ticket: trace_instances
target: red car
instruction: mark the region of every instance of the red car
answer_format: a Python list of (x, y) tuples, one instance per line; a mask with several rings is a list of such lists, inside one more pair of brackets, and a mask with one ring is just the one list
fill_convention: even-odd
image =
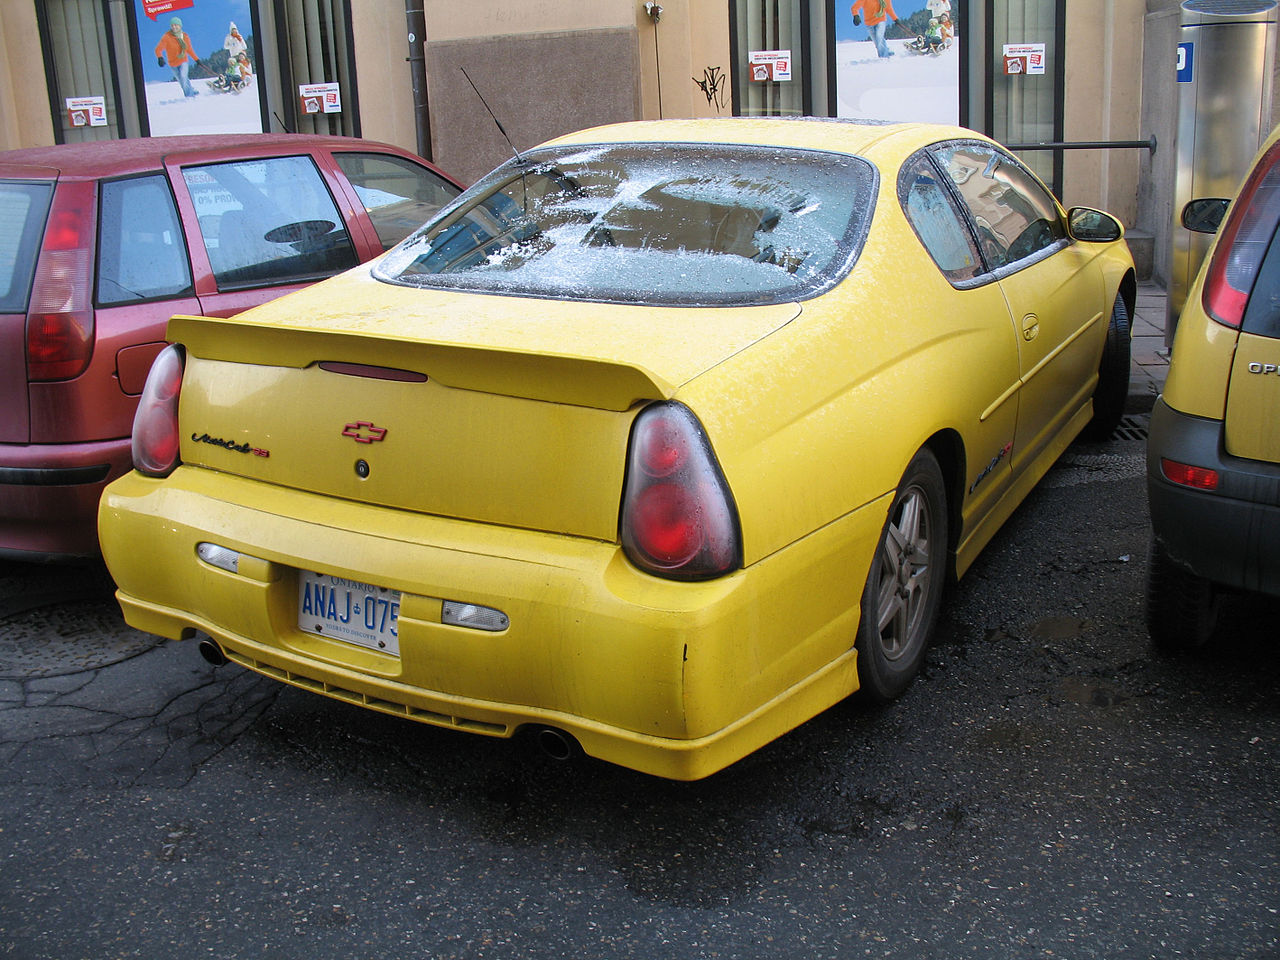
[(103, 487), (130, 467), (131, 420), (152, 361), (163, 346), (165, 324), (174, 313), (226, 317), (372, 258), (399, 241), (462, 191), (459, 183), (416, 156), (390, 145), (349, 138), (269, 134), (157, 138), (89, 143), (0, 152), (0, 557), (48, 560), (96, 555), (96, 509)]

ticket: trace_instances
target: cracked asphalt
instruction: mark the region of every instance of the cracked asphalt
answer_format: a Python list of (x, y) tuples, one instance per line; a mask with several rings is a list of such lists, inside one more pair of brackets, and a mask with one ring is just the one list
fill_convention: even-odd
[(872, 957), (1268, 958), (1280, 956), (1280, 656), (1275, 648), (1277, 604), (1235, 597), (1208, 651), (1170, 660), (1150, 651), (1141, 620), (1147, 531), (1140, 439), (1073, 447), (946, 601), (943, 628), (920, 680), (900, 702), (877, 710), (853, 700), (837, 706), (721, 774), (696, 784), (667, 783), (591, 761), (553, 764), (518, 744), (420, 726), (291, 689), (231, 666), (209, 667), (190, 644), (157, 640), (122, 624), (102, 570), (0, 564), (0, 958), (331, 957), (531, 958)]

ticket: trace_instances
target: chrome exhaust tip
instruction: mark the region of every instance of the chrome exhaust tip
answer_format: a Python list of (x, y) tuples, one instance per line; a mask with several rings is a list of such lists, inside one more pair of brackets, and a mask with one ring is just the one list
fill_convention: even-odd
[(561, 730), (551, 727), (541, 727), (536, 731), (535, 742), (543, 754), (549, 758), (558, 761), (567, 761), (581, 754), (581, 747), (573, 736)]
[(220, 666), (229, 662), (225, 654), (219, 645), (213, 639), (205, 638), (200, 641), (198, 645), (198, 650), (203, 659), (213, 666)]

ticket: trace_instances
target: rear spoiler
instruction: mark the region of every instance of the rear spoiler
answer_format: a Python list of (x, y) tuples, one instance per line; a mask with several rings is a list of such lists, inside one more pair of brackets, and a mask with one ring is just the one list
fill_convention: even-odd
[(191, 355), (204, 359), (300, 368), (322, 363), (354, 364), (408, 371), (425, 376), (451, 388), (622, 412), (642, 401), (668, 399), (674, 395), (675, 386), (642, 367), (595, 358), (502, 350), (494, 348), (411, 340), (386, 338), (367, 332), (281, 329), (239, 319), (176, 315), (169, 320), (167, 339), (185, 346)]

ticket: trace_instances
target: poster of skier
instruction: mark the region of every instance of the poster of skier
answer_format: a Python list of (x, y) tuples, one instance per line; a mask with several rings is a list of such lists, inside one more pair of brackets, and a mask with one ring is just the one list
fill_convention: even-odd
[(145, 110), (149, 136), (220, 133), (261, 133), (264, 129), (265, 100), (258, 77), (259, 63), (253, 0), (131, 0), (136, 73), (140, 80), (139, 108)]
[(967, 10), (965, 0), (835, 0), (835, 36), (832, 68), (836, 83), (837, 116), (846, 118), (961, 123), (961, 82), (960, 29)]

